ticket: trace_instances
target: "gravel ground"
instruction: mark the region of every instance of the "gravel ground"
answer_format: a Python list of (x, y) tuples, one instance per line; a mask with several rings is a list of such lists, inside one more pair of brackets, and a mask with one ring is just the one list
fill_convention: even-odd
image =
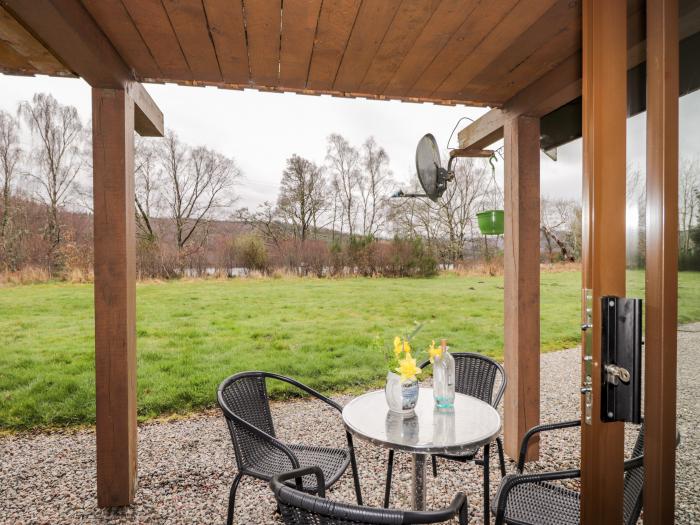
[[(223, 420), (218, 412), (210, 411), (187, 419), (143, 424), (139, 430), (139, 487), (135, 504), (128, 509), (104, 510), (96, 508), (94, 451), (95, 437), (91, 430), (16, 434), (0, 438), (0, 523), (110, 523), (224, 523), (230, 482), (235, 472), (231, 443)], [(700, 323), (684, 326), (679, 333), (679, 425), (683, 438), (678, 460), (677, 523), (688, 524), (700, 523), (700, 459), (700, 427), (700, 371), (696, 359), (700, 345)], [(576, 418), (578, 414), (579, 350), (573, 349), (542, 355), (542, 421), (550, 422)], [(327, 445), (343, 443), (344, 435), (339, 415), (311, 400), (275, 403), (273, 409), (280, 435), (288, 440)], [(457, 490), (465, 491), (469, 495), (471, 523), (482, 522), (480, 467), (441, 461), (439, 476), (435, 481), (429, 476), (428, 504), (431, 508), (447, 504)], [(276, 523), (273, 497), (264, 482), (244, 478), (238, 491), (235, 524)], [(356, 439), (362, 487), (367, 504), (379, 506), (383, 493), (386, 452)], [(530, 469), (573, 468), (580, 451), (577, 431), (554, 432), (542, 440), (540, 460)], [(410, 457), (397, 453), (391, 506), (408, 507), (410, 490)], [(353, 501), (353, 486), (349, 471), (327, 495), (334, 500)], [(492, 472), (492, 492), (496, 490), (500, 477), (495, 467)], [(339, 397), (340, 403), (347, 402), (348, 397)]]

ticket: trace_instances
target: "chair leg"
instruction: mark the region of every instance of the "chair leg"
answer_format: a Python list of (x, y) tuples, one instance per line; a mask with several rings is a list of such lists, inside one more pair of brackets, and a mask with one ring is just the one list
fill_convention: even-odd
[(356, 496), (357, 502), (359, 506), (363, 504), (358, 470), (354, 451), (353, 440), (351, 434), (347, 431), (346, 435), (349, 447), (351, 466)]
[(484, 446), (483, 455), (483, 471), (484, 499), (483, 504), (484, 514), (483, 521), (484, 525), (489, 525), (490, 519), (490, 500), (489, 496), (490, 488), (489, 464), (490, 446), (488, 444)]
[(232, 525), (233, 521), (235, 502), (235, 497), (238, 486), (240, 481), (242, 477), (242, 473), (239, 472), (234, 478), (230, 491), (229, 500), (227, 519), (227, 525)]
[(496, 441), (499, 459), (500, 468), (501, 472), (501, 477), (505, 477), (506, 473), (506, 469), (505, 465), (503, 445), (501, 438), (497, 437)]
[(436, 478), (437, 476), (437, 463), (436, 456), (434, 455), (432, 455), (432, 465), (433, 477)]
[(390, 495), (392, 475), (393, 470), (394, 450), (390, 448), (388, 458), (387, 471), (384, 502), (384, 508), (388, 508), (390, 500)]

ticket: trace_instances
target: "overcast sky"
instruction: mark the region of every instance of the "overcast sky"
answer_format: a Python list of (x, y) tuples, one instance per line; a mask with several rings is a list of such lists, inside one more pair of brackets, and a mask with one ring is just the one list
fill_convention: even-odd
[[(424, 133), (433, 132), (441, 148), (445, 148), (450, 133), (460, 117), (476, 118), (485, 112), (486, 108), (455, 107), (383, 101), (244, 91), (170, 85), (147, 85), (147, 89), (164, 114), (166, 127), (175, 130), (184, 141), (194, 145), (206, 145), (235, 158), (245, 177), (241, 185), (239, 205), (253, 207), (266, 200), (275, 200), (285, 159), (295, 153), (320, 163), (324, 162), (327, 136), (334, 132), (340, 133), (358, 147), (370, 134), (388, 151), (395, 178), (406, 183), (415, 176), (414, 161), (415, 144)], [(76, 106), (84, 121), (90, 120), (91, 107), (90, 88), (83, 80), (45, 77), (17, 77), (0, 75), (0, 108), (14, 112), (19, 101), (30, 99), (34, 92), (49, 92), (62, 103)], [(559, 148), (557, 162), (541, 155), (541, 193), (545, 195), (579, 199), (581, 192), (581, 140)], [(681, 98), (681, 156), (700, 155), (700, 117), (700, 97), (697, 93)], [(628, 121), (628, 164), (641, 169), (644, 164), (644, 114)], [(498, 180), (502, 185), (502, 162), (499, 162)], [(457, 144), (456, 133), (451, 145)]]

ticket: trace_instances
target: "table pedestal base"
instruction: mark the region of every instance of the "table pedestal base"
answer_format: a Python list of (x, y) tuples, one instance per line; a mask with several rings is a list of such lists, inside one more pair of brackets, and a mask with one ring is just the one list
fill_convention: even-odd
[(425, 510), (426, 504), (426, 472), (425, 470), (427, 455), (423, 454), (412, 454), (412, 480), (413, 502), (413, 509), (419, 511)]

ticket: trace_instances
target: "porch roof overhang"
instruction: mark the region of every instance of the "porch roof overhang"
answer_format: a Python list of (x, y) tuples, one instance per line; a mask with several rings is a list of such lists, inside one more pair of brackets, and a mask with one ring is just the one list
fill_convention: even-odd
[[(0, 0), (0, 70), (8, 74), (81, 76), (95, 87), (109, 87), (127, 80), (188, 85), (211, 85), (234, 89), (253, 88), (259, 90), (453, 104), (502, 107), (533, 82), (564, 67), (581, 49), (581, 1), (545, 0), (481, 2), (474, 0), (384, 0), (378, 1), (340, 0), (325, 3), (320, 0), (63, 0)], [(628, 0), (630, 15), (643, 21), (642, 0)]]

